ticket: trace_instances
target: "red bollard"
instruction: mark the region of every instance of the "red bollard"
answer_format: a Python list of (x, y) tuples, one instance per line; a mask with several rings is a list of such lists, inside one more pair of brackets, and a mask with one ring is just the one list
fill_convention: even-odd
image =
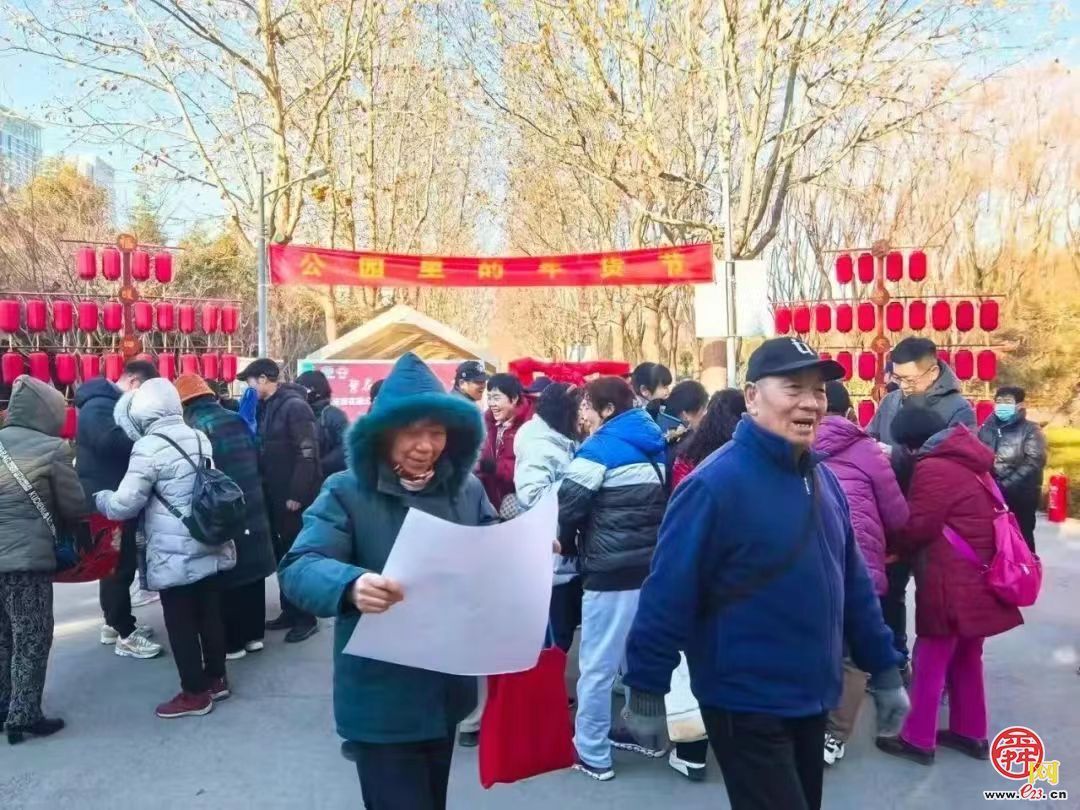
[(1048, 521), (1056, 523), (1063, 523), (1068, 517), (1068, 489), (1069, 485), (1067, 476), (1060, 474), (1052, 475), (1049, 482), (1047, 509)]

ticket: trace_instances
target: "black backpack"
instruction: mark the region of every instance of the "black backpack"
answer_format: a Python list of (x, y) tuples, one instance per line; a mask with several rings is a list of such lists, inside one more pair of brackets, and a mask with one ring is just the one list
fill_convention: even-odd
[(246, 507), (243, 491), (229, 476), (217, 469), (205, 465), (199, 440), (199, 463), (195, 462), (178, 444), (167, 436), (158, 434), (163, 439), (173, 446), (193, 468), (195, 472), (191, 503), (191, 515), (186, 517), (155, 490), (154, 495), (168, 510), (172, 515), (183, 523), (195, 540), (210, 546), (222, 545), (242, 533), (245, 527)]

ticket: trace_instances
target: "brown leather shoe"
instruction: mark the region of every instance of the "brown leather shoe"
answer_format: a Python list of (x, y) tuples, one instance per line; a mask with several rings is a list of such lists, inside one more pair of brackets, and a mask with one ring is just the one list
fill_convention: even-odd
[(907, 742), (900, 737), (876, 737), (876, 746), (885, 753), (912, 761), (925, 766), (933, 765), (934, 760), (934, 751), (922, 749)]
[(978, 760), (990, 760), (988, 740), (967, 737), (948, 730), (938, 730), (937, 735), (937, 744), (960, 752)]

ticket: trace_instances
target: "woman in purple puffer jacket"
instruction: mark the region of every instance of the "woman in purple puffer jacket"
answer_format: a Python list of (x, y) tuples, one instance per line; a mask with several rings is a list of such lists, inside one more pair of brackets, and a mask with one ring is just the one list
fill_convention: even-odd
[[(883, 596), (888, 589), (885, 571), (886, 538), (903, 528), (908, 518), (908, 506), (894, 475), (888, 458), (876, 442), (856, 424), (850, 396), (841, 382), (829, 382), (827, 386), (827, 415), (819, 427), (814, 449), (838, 480), (847, 498), (855, 537), (878, 595)], [(844, 665), (845, 676), (840, 706), (829, 715), (825, 741), (824, 756), (826, 764), (831, 765), (844, 756), (845, 745), (854, 726), (865, 691), (867, 676), (845, 658)]]

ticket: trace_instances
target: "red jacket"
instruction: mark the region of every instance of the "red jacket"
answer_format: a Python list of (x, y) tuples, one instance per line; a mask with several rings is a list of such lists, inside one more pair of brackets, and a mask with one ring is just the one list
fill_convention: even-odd
[(983, 562), (988, 564), (995, 552), (993, 522), (994, 501), (978, 480), (977, 475), (993, 470), (994, 455), (962, 424), (941, 435), (943, 439), (917, 459), (909, 492), (910, 517), (898, 540), (898, 551), (912, 559), (916, 584), (916, 631), (918, 635), (937, 636), (986, 637), (1004, 632), (1024, 622), (1018, 609), (1001, 603), (989, 589), (981, 571), (955, 551), (941, 530), (947, 524), (969, 543)]
[(493, 507), (498, 510), (506, 496), (515, 492), (514, 477), (516, 458), (514, 447), (514, 440), (518, 429), (533, 416), (533, 406), (526, 397), (521, 397), (517, 412), (512, 418), (500, 437), (498, 427), (490, 410), (484, 413), (486, 433), (476, 474), (481, 481)]

